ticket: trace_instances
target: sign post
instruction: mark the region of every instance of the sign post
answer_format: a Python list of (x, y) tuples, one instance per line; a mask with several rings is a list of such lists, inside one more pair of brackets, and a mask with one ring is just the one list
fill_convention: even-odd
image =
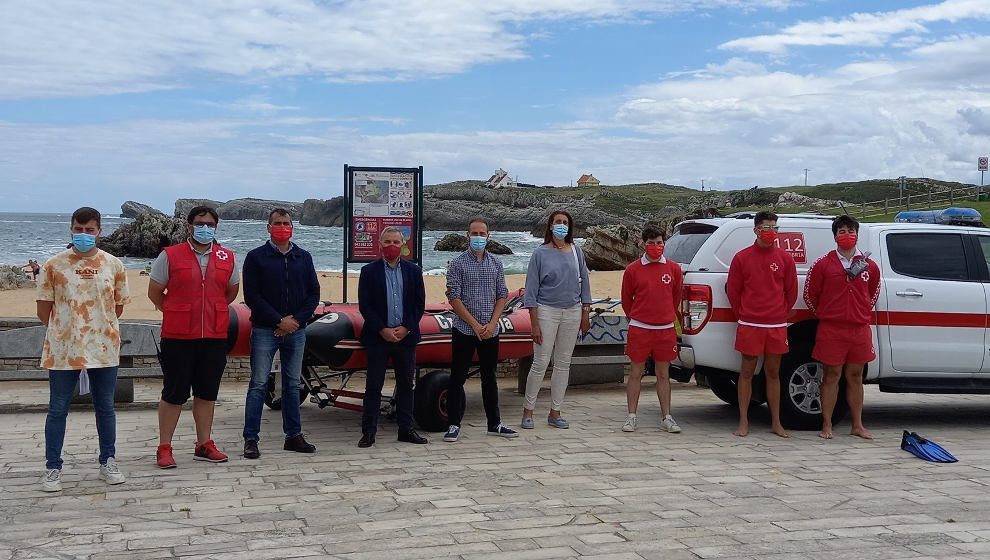
[(980, 186), (982, 187), (984, 183), (983, 181), (984, 177), (984, 173), (988, 170), (988, 157), (984, 156), (978, 158), (978, 169), (981, 173), (981, 181)]
[(400, 256), (422, 266), (422, 214), (423, 168), (357, 167), (344, 165), (344, 236), (342, 302), (348, 304), (348, 263), (367, 263), (381, 258), (379, 235), (386, 227), (398, 227), (406, 240)]

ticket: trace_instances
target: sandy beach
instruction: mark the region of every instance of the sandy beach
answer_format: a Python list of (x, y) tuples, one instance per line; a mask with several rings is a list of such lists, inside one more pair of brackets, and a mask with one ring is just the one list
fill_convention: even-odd
[[(156, 311), (147, 296), (148, 276), (140, 275), (140, 270), (128, 270), (128, 278), (132, 301), (125, 307), (122, 319), (161, 319), (161, 313)], [(32, 317), (36, 316), (35, 291), (32, 287), (14, 290), (0, 291), (0, 317)], [(622, 271), (592, 271), (590, 278), (593, 298), (611, 297), (620, 298)], [(318, 272), (321, 288), (321, 300), (337, 302), (342, 301), (342, 272)], [(426, 275), (425, 282), (427, 303), (440, 303), (445, 301), (444, 295), (446, 278), (442, 276), (432, 276)], [(350, 273), (348, 281), (348, 299), (352, 302), (357, 302), (358, 273)], [(525, 281), (525, 274), (513, 274), (506, 277), (507, 288), (511, 291), (522, 287)], [(242, 293), (238, 295), (237, 301), (243, 301)]]

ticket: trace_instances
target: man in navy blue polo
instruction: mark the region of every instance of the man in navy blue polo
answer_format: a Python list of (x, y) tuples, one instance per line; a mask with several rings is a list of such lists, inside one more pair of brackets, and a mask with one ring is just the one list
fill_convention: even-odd
[(386, 227), (381, 232), (379, 241), (383, 257), (362, 267), (359, 280), (359, 308), (364, 320), (360, 338), (366, 350), (368, 362), (362, 421), (362, 437), (357, 445), (363, 449), (375, 444), (382, 389), (388, 360), (392, 360), (396, 381), (395, 395), (398, 415), (398, 441), (425, 445), (427, 439), (417, 434), (413, 427), (414, 370), (416, 345), (420, 340), (419, 322), (425, 312), (425, 290), (421, 268), (414, 263), (400, 257), (405, 240), (402, 231), (395, 227)]
[(299, 393), (298, 385), (300, 380), (305, 341), (305, 326), (319, 303), (320, 288), (311, 255), (290, 241), (293, 229), (290, 215), (287, 210), (279, 208), (271, 211), (267, 228), (271, 238), (265, 244), (249, 252), (244, 262), (242, 277), (245, 302), (251, 310), (252, 331), (251, 336), (251, 365), (252, 375), (246, 399), (244, 431), (244, 458), (255, 459), (261, 456), (258, 444), (265, 391), (276, 350), (280, 354), (282, 390), (281, 401), (282, 425), (285, 438), (283, 450), (314, 454), (316, 448), (305, 440), (301, 428)]

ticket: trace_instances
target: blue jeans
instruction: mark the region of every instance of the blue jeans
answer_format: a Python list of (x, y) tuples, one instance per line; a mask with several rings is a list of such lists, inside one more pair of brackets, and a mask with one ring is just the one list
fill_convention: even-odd
[(305, 343), (305, 329), (301, 328), (293, 333), (281, 337), (275, 336), (273, 329), (253, 328), (251, 334), (251, 357), (250, 361), (252, 374), (246, 398), (243, 436), (245, 440), (258, 440), (261, 426), (261, 418), (268, 379), (275, 353), (279, 352), (281, 364), (281, 407), (283, 432), (287, 438), (296, 436), (301, 434), (299, 387)]
[[(45, 428), (46, 469), (61, 469), (63, 464), (61, 455), (66, 429), (66, 420), (79, 376), (81, 370), (49, 370), (50, 399)], [(115, 421), (114, 398), (118, 368), (114, 367), (88, 369), (95, 413), (100, 451), (99, 460), (100, 464), (105, 464), (108, 458), (115, 456)]]

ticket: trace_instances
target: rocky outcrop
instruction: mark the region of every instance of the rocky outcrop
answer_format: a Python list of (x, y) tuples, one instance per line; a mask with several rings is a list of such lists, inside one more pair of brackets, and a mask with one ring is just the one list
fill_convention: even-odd
[(222, 204), (221, 202), (208, 199), (177, 199), (175, 203), (173, 216), (181, 219), (184, 221), (187, 219), (188, 213), (193, 207), (204, 205), (217, 209)]
[(100, 240), (98, 247), (116, 256), (122, 256), (146, 258), (155, 258), (165, 246), (178, 243), (187, 238), (186, 218), (169, 217), (162, 214), (145, 213), (137, 216), (132, 223), (122, 225), (110, 235)]
[(784, 192), (779, 197), (776, 203), (776, 207), (792, 208), (796, 207), (805, 210), (820, 210), (826, 208), (833, 208), (843, 203), (840, 201), (833, 201), (810, 197), (791, 192)]
[(36, 284), (30, 273), (25, 272), (19, 267), (15, 265), (0, 265), (0, 290), (9, 290), (21, 288), (33, 288)]
[(302, 213), (304, 203), (250, 198), (241, 198), (223, 202), (206, 199), (178, 199), (175, 203), (175, 217), (186, 220), (190, 210), (197, 206), (204, 205), (212, 207), (216, 210), (221, 220), (254, 220), (267, 221), (272, 210), (276, 208), (287, 209), (294, 218), (298, 218)]
[[(468, 249), (469, 241), (465, 235), (451, 233), (446, 235), (435, 244), (434, 250), (441, 251), (451, 251), (462, 252)], [(489, 239), (486, 249), (491, 253), (498, 255), (504, 255), (513, 254), (510, 248), (496, 241)]]
[(646, 216), (636, 210), (622, 209), (600, 193), (587, 195), (561, 192), (554, 189), (523, 188), (492, 189), (484, 187), (479, 181), (467, 181), (454, 184), (428, 186), (424, 191), (423, 203), (424, 217), (424, 230), (463, 230), (474, 216), (482, 216), (491, 223), (493, 229), (505, 231), (531, 231), (542, 237), (548, 215), (555, 210), (565, 210), (573, 216), (575, 236), (584, 237), (587, 226), (611, 223), (621, 223), (631, 220), (645, 220)]
[(641, 238), (643, 226), (654, 225), (664, 232), (665, 239), (672, 234), (674, 226), (684, 220), (717, 217), (718, 213), (714, 208), (700, 210), (684, 215), (653, 218), (641, 226), (611, 225), (591, 228), (583, 247), (587, 264), (590, 270), (623, 270), (627, 264), (642, 256), (643, 250)]
[(133, 201), (127, 201), (121, 205), (121, 217), (126, 218), (136, 218), (138, 215), (147, 213), (158, 214), (164, 214), (160, 211), (147, 205)]
[(343, 214), (344, 210), (344, 199), (343, 196), (325, 200), (317, 199), (307, 199), (302, 204), (301, 214), (298, 219), (299, 223), (303, 225), (332, 226), (344, 226), (344, 220)]
[(641, 229), (622, 225), (592, 226), (583, 248), (587, 265), (590, 270), (622, 270), (631, 262), (642, 255), (640, 241)]

